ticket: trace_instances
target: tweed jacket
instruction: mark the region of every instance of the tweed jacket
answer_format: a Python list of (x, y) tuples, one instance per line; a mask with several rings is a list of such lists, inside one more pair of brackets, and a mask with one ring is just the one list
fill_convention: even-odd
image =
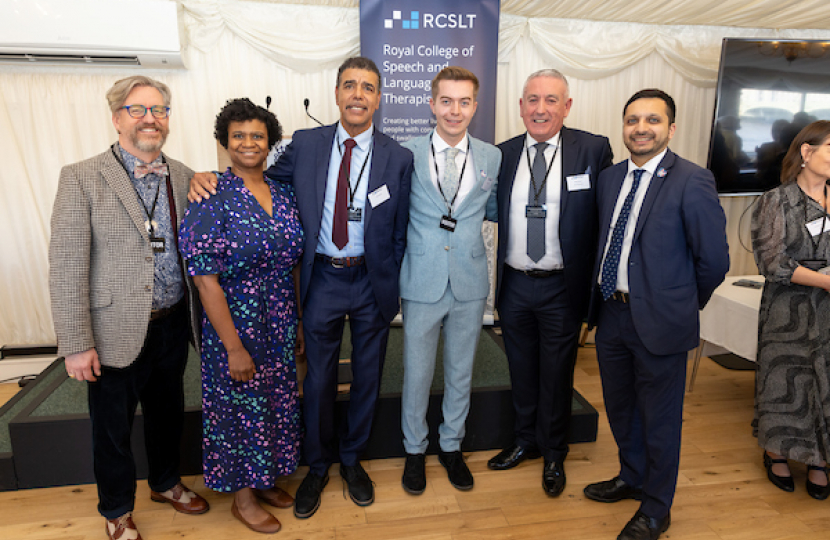
[[(102, 365), (120, 368), (128, 366), (138, 357), (145, 340), (152, 304), (155, 262), (145, 225), (144, 211), (130, 178), (112, 151), (108, 150), (94, 157), (62, 168), (51, 221), (51, 239), (49, 253), (50, 274), (49, 278), (53, 320), (58, 343), (58, 355), (65, 356), (95, 348)], [(177, 219), (181, 219), (186, 209), (188, 184), (193, 171), (181, 163), (165, 156), (168, 165)], [(188, 279), (187, 288), (191, 309), (191, 328), (198, 328), (195, 317), (195, 292)], [(173, 230), (178, 232), (178, 222)]]

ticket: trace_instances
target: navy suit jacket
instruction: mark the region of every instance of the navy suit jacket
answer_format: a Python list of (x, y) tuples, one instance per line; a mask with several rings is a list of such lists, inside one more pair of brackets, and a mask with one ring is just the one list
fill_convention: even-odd
[[(570, 305), (579, 321), (585, 318), (588, 308), (588, 302), (591, 289), (590, 278), (596, 247), (597, 230), (596, 195), (599, 172), (612, 164), (613, 154), (607, 138), (582, 131), (563, 127), (561, 132), (562, 179), (560, 213), (558, 228)], [(497, 290), (501, 285), (509, 236), (509, 211), (514, 179), (521, 159), (525, 159), (524, 144), (526, 133), (497, 145), (503, 154), (501, 169), (499, 175), (497, 194), (499, 222), (498, 233)], [(590, 189), (571, 191), (567, 189), (566, 177), (585, 173), (590, 175)]]
[[(668, 150), (652, 178), (637, 221), (628, 263), (628, 274), (631, 312), (637, 334), (650, 353), (657, 355), (675, 354), (690, 350), (699, 344), (699, 313), (723, 279), (730, 265), (725, 229), (726, 219), (718, 198), (712, 173), (680, 157)], [(628, 168), (627, 159), (604, 171), (600, 176), (598, 199), (600, 222), (600, 235), (592, 284), (596, 284), (615, 206)], [(597, 319), (601, 298), (598, 286), (594, 286), (589, 321), (592, 326)]]
[[(399, 310), (399, 273), (404, 253), (413, 161), (412, 153), (375, 128), (368, 190), (369, 194), (385, 185), (390, 197), (375, 207), (367, 200), (364, 211), (364, 236), (365, 262), (374, 296), (384, 319), (391, 322)], [(321, 225), (329, 164), (336, 129), (333, 125), (295, 132), (292, 140), (279, 160), (266, 171), (266, 176), (272, 179), (293, 184), (297, 204), (306, 240), (301, 272), (301, 300), (304, 304), (307, 296)]]

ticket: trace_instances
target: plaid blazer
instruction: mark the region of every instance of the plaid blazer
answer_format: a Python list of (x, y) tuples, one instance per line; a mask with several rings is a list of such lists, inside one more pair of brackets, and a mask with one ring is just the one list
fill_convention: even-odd
[[(112, 367), (126, 367), (136, 359), (144, 344), (151, 310), (154, 278), (154, 259), (145, 225), (144, 211), (129, 176), (110, 149), (94, 157), (62, 168), (51, 221), (51, 239), (49, 253), (51, 306), (60, 357), (96, 348), (101, 364)], [(186, 211), (188, 183), (194, 172), (181, 163), (165, 156), (169, 169), (177, 218), (181, 219)], [(197, 328), (195, 292), (188, 278), (187, 288), (191, 309), (191, 328)]]

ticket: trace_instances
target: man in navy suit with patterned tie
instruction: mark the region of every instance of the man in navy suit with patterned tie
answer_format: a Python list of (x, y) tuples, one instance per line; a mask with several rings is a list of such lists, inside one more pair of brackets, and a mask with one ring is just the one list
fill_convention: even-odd
[(688, 351), (699, 344), (699, 313), (723, 279), (729, 266), (724, 213), (719, 202), (712, 173), (669, 151), (668, 145), (675, 132), (675, 103), (669, 95), (655, 88), (634, 93), (623, 109), (623, 137), (632, 157), (604, 171), (600, 176), (598, 194), (600, 231), (589, 324), (597, 324), (596, 344), (606, 411), (619, 451), (621, 471), (615, 478), (587, 486), (584, 491), (587, 498), (608, 503), (628, 499), (642, 500), (641, 506), (619, 535), (618, 540), (656, 540), (670, 525), (669, 511), (673, 500), (679, 466), (683, 401)]

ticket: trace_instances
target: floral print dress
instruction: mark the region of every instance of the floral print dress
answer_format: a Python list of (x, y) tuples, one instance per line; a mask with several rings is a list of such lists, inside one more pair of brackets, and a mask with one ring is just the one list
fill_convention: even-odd
[(190, 204), (180, 229), (179, 247), (191, 275), (218, 274), (238, 335), (256, 365), (255, 378), (246, 382), (234, 381), (229, 374), (226, 350), (204, 311), (202, 315), (203, 466), (205, 486), (218, 491), (233, 492), (245, 487), (264, 489), (274, 486), (277, 477), (293, 473), (298, 464), (301, 429), (300, 411), (294, 350), (297, 334), (297, 306), (292, 269), (302, 256), (303, 234), (291, 187), (265, 179), (271, 190), (273, 215), (269, 216), (241, 180), (229, 170), (218, 178), (217, 194), (202, 202)]

